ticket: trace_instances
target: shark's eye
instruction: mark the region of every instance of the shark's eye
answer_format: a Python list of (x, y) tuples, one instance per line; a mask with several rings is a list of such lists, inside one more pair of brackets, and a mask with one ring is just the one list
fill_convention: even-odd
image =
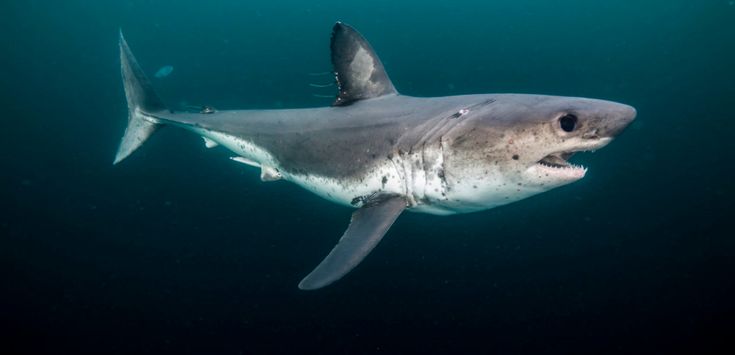
[(572, 132), (575, 128), (578, 120), (576, 116), (571, 114), (566, 114), (559, 118), (560, 127), (566, 132)]

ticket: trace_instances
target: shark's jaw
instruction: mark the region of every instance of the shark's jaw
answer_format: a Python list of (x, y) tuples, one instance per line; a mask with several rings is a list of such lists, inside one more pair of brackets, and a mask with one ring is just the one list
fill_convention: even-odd
[(568, 161), (575, 154), (581, 152), (592, 152), (605, 146), (613, 139), (610, 138), (602, 138), (592, 141), (588, 141), (575, 147), (565, 150), (557, 151), (547, 154), (537, 161), (529, 166), (526, 172), (528, 177), (533, 179), (542, 180), (542, 184), (552, 183), (554, 185), (560, 185), (572, 182), (583, 178), (588, 170), (586, 167), (572, 163)]
[(548, 156), (553, 157), (553, 161), (549, 158), (545, 158), (535, 164), (532, 168), (544, 174), (544, 176), (555, 177), (561, 180), (572, 180), (570, 181), (578, 180), (584, 177), (587, 171), (586, 167), (580, 165), (572, 164), (556, 156)]
[(577, 153), (577, 151), (564, 151), (562, 152), (552, 153), (545, 156), (539, 161), (532, 165), (532, 167), (544, 173), (544, 176), (549, 177), (555, 177), (561, 180), (577, 180), (583, 178), (587, 172), (587, 168), (581, 165), (573, 164), (567, 160)]

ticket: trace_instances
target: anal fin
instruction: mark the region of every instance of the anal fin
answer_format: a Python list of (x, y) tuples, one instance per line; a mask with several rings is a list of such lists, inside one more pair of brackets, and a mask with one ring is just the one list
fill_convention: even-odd
[(351, 223), (337, 244), (321, 263), (299, 283), (299, 288), (305, 290), (317, 289), (328, 285), (340, 279), (360, 263), (380, 241), (391, 226), (406, 207), (406, 201), (402, 196), (393, 195), (389, 196), (379, 196), (372, 199), (352, 214)]

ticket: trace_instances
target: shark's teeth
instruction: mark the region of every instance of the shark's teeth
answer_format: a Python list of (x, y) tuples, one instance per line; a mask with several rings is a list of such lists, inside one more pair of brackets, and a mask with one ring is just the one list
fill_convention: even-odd
[(553, 169), (566, 170), (582, 170), (587, 171), (587, 168), (581, 165), (570, 163), (566, 166), (556, 166), (548, 164), (541, 162), (536, 163), (545, 167)]

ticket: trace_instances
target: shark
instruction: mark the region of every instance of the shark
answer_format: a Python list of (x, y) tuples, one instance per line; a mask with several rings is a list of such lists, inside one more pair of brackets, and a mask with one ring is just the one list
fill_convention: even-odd
[(525, 94), (478, 94), (438, 97), (417, 97), (400, 94), (393, 85), (381, 61), (367, 40), (355, 28), (338, 21), (332, 28), (330, 47), (337, 92), (333, 104), (327, 107), (260, 110), (219, 110), (206, 106), (198, 112), (171, 110), (163, 103), (131, 51), (121, 31), (119, 41), (122, 79), (128, 108), (127, 126), (114, 159), (116, 165), (139, 148), (158, 129), (165, 126), (182, 128), (200, 136), (208, 148), (220, 146), (232, 152), (232, 160), (260, 169), (261, 181), (285, 180), (294, 183), (323, 198), (354, 209), (347, 229), (330, 252), (298, 285), (303, 290), (319, 289), (340, 279), (354, 268), (373, 250), (404, 211), (441, 215), (449, 215), (482, 211), (521, 200), (582, 179), (588, 169), (568, 161), (575, 153), (597, 150), (607, 145), (635, 119), (637, 110), (628, 105), (599, 99)]

